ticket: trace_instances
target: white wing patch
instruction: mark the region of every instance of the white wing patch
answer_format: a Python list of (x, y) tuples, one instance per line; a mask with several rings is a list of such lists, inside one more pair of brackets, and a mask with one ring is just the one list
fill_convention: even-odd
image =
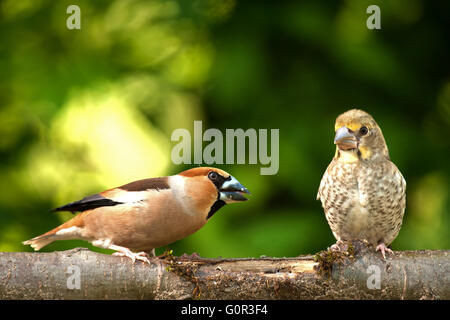
[(141, 201), (145, 200), (148, 196), (148, 192), (146, 191), (140, 191), (134, 192), (124, 191), (119, 193), (112, 198), (113, 201), (125, 203), (132, 203)]

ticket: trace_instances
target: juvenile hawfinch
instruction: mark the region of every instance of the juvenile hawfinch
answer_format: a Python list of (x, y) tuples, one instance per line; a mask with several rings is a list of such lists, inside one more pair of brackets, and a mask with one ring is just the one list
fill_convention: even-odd
[(149, 262), (147, 258), (149, 254), (154, 255), (154, 249), (172, 243), (196, 232), (223, 206), (228, 203), (248, 200), (243, 194), (250, 192), (233, 177), (223, 170), (209, 167), (199, 167), (184, 171), (176, 175), (165, 177), (139, 180), (125, 185), (98, 193), (55, 209), (53, 211), (81, 211), (78, 215), (54, 229), (42, 235), (23, 242), (37, 250), (57, 240), (82, 239), (90, 242), (95, 246), (117, 251), (113, 255), (130, 257), (133, 261), (138, 260)]
[(336, 118), (334, 142), (336, 146), (336, 152), (321, 181), (317, 197), (322, 203), (326, 217), (334, 235), (339, 242), (331, 248), (339, 248), (339, 244), (346, 240), (363, 239), (376, 246), (376, 250), (381, 252), (384, 259), (386, 252), (393, 253), (388, 247), (397, 236), (402, 225), (402, 221), (406, 205), (406, 182), (398, 168), (390, 159), (388, 149), (381, 129), (371, 115), (361, 110), (351, 109)]

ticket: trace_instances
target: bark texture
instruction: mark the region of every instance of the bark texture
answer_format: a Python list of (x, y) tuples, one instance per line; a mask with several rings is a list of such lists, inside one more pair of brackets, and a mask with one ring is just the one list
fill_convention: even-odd
[(132, 263), (130, 259), (97, 253), (81, 248), (67, 251), (46, 253), (10, 252), (0, 253), (0, 299), (450, 299), (450, 250), (428, 251), (403, 251), (388, 255), (386, 261), (370, 247), (359, 240), (348, 245), (345, 250), (337, 252), (323, 251), (318, 254), (291, 258), (268, 258), (210, 259), (191, 256), (152, 258), (150, 265), (139, 262)]

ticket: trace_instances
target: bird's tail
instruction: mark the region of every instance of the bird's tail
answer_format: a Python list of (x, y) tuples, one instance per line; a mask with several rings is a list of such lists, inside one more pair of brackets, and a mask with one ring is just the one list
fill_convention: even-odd
[(36, 251), (57, 240), (64, 240), (75, 239), (80, 238), (82, 229), (84, 225), (83, 218), (84, 214), (79, 214), (70, 220), (55, 228), (39, 236), (33, 238), (29, 240), (22, 242), (25, 245), (29, 245)]
[(53, 234), (43, 234), (45, 235), (38, 236), (29, 240), (22, 242), (25, 245), (29, 245), (36, 251), (40, 250), (43, 247), (51, 243), (56, 240), (57, 240), (55, 235)]

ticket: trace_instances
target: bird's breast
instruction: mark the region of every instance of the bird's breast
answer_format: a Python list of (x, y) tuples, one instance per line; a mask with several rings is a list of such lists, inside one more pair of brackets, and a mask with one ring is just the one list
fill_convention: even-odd
[(362, 169), (360, 162), (351, 162), (333, 161), (328, 169), (322, 181), (320, 193), (320, 197), (326, 214), (327, 219), (333, 232), (338, 239), (348, 239), (361, 237), (367, 229), (370, 221), (370, 212), (367, 205), (370, 203), (369, 195), (361, 186), (361, 182), (359, 178)]
[(365, 239), (374, 244), (383, 239), (391, 239), (389, 230), (394, 227), (398, 231), (404, 208), (404, 180), (396, 167), (389, 162), (372, 164), (367, 164), (363, 162), (355, 163), (347, 163), (335, 162), (327, 172), (321, 187), (320, 197), (326, 213), (327, 219), (336, 238), (345, 240), (358, 238)]

